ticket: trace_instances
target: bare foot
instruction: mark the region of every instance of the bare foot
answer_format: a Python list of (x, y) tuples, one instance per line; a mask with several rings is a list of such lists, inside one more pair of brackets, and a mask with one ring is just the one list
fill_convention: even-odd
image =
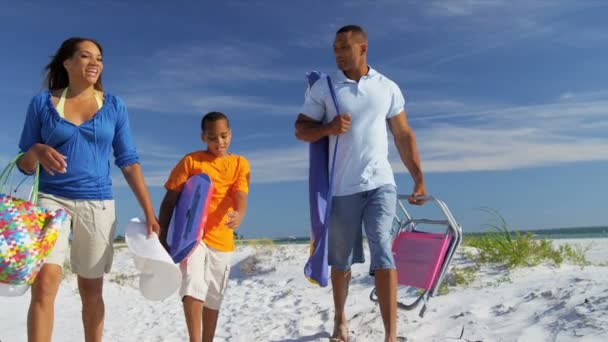
[(348, 342), (348, 327), (346, 322), (335, 322), (334, 329), (330, 342)]

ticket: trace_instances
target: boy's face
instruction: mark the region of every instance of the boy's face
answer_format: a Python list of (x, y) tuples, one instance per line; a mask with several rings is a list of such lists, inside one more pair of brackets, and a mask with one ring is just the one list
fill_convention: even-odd
[(217, 157), (221, 157), (226, 155), (231, 141), (231, 133), (230, 129), (226, 120), (222, 119), (212, 122), (208, 122), (205, 124), (204, 131), (201, 135), (202, 140), (207, 144), (207, 150), (212, 154)]

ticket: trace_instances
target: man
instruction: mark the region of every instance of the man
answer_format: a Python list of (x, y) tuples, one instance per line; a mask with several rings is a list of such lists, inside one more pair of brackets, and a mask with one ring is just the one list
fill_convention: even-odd
[(297, 138), (307, 142), (314, 142), (326, 136), (330, 136), (330, 146), (334, 147), (335, 139), (340, 135), (336, 159), (336, 177), (333, 191), (334, 195), (329, 226), (328, 261), (331, 268), (331, 278), (335, 309), (334, 326), (332, 341), (348, 341), (348, 328), (344, 310), (351, 276), (350, 268), (353, 263), (363, 263), (362, 226), (364, 226), (368, 240), (371, 258), (370, 270), (375, 276), (375, 284), (385, 329), (385, 341), (396, 341), (397, 302), (396, 298), (397, 276), (391, 249), (392, 238), (390, 233), (396, 208), (397, 195), (394, 177), (388, 158), (387, 122), (394, 138), (394, 142), (402, 161), (409, 171), (415, 183), (409, 202), (413, 204), (423, 204), (426, 191), (414, 135), (407, 122), (402, 93), (396, 84), (375, 70), (368, 66), (366, 58), (368, 46), (366, 34), (360, 26), (348, 25), (339, 29), (336, 34), (333, 48), (339, 72), (332, 80), (341, 113), (336, 113), (327, 82), (316, 82), (310, 90), (295, 124)]

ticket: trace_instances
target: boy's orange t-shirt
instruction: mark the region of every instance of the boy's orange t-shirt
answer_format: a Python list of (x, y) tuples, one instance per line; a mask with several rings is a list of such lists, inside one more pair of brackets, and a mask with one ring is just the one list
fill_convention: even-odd
[(206, 245), (220, 251), (231, 251), (235, 250), (234, 237), (234, 230), (225, 226), (226, 214), (234, 208), (233, 193), (240, 191), (247, 194), (249, 189), (250, 167), (248, 161), (242, 156), (230, 154), (222, 157), (217, 157), (206, 151), (198, 151), (185, 155), (173, 169), (165, 185), (166, 190), (181, 192), (186, 182), (190, 177), (202, 173), (207, 174), (211, 179), (214, 189), (208, 208), (208, 215), (203, 240)]

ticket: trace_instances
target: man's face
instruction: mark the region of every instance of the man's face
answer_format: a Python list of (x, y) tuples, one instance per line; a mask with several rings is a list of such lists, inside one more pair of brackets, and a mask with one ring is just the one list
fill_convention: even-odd
[(367, 43), (359, 36), (350, 32), (337, 34), (333, 45), (334, 55), (335, 55), (337, 67), (341, 70), (346, 72), (358, 68), (364, 60), (363, 58), (367, 49)]

